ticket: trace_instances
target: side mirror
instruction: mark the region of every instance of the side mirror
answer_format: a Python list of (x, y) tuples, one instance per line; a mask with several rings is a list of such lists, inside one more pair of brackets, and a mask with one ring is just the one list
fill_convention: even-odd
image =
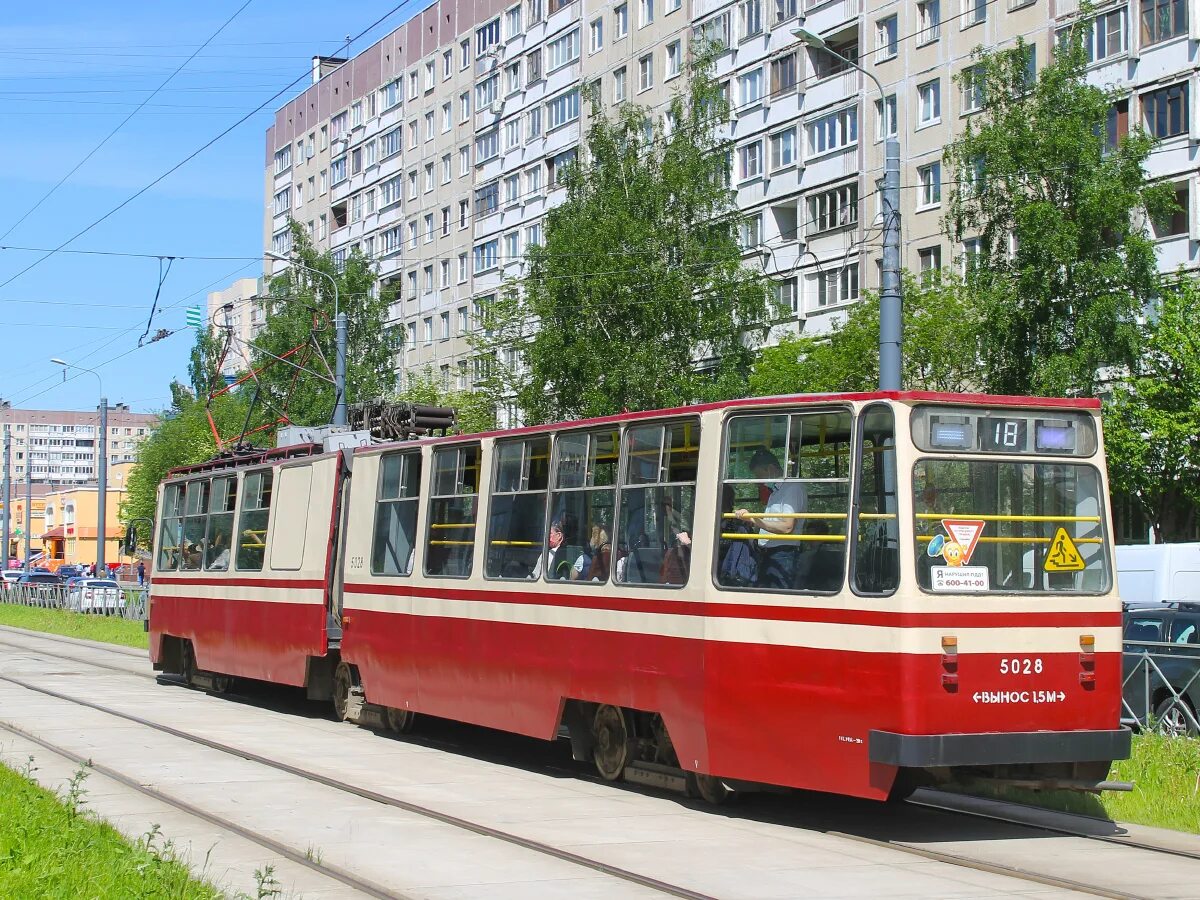
[(130, 523), (127, 527), (123, 541), (123, 550), (125, 555), (132, 556), (135, 554), (137, 545), (137, 534), (136, 527)]

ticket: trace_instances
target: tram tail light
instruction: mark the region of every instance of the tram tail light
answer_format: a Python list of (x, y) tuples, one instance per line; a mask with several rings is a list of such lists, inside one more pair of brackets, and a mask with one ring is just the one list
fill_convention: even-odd
[(1079, 659), (1081, 667), (1088, 670), (1093, 669), (1095, 664), (1095, 639), (1094, 635), (1080, 635), (1080, 650)]
[(942, 636), (941, 641), (942, 652), (941, 659), (941, 664), (943, 668), (941, 675), (941, 683), (944, 689), (951, 693), (957, 691), (959, 682), (958, 667), (958, 645), (956, 636)]

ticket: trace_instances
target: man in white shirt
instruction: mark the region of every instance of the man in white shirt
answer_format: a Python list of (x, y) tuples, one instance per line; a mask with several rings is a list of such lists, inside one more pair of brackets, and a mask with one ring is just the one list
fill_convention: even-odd
[(803, 483), (780, 481), (784, 473), (775, 455), (765, 447), (760, 447), (753, 453), (750, 468), (754, 478), (764, 481), (771, 492), (763, 513), (753, 513), (743, 507), (734, 511), (739, 520), (751, 520), (759, 526), (759, 557), (757, 586), (779, 589), (796, 589), (801, 542), (783, 537), (802, 533), (801, 520), (794, 515), (807, 510), (807, 495)]

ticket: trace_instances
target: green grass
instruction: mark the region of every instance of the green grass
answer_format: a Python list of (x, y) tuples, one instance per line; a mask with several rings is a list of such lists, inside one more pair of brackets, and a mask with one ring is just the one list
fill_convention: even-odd
[(81, 769), (58, 797), (17, 772), (0, 765), (0, 896), (8, 898), (177, 898), (181, 900), (217, 900), (225, 895), (212, 886), (192, 878), (187, 868), (179, 862), (169, 841), (164, 844), (156, 826), (134, 844), (127, 841), (114, 829), (86, 813), (86, 769)]
[(1110, 818), (1115, 821), (1200, 833), (1200, 740), (1147, 733), (1134, 735), (1131, 758), (1114, 763), (1110, 776), (1112, 780), (1129, 781), (1135, 785), (1133, 792), (1106, 792), (1098, 796), (1065, 791), (1043, 792), (1001, 787), (973, 786), (967, 793), (1063, 811)]
[(129, 620), (113, 617), (0, 603), (0, 624), (55, 634), (116, 644), (143, 649), (148, 648), (148, 637), (140, 620)]

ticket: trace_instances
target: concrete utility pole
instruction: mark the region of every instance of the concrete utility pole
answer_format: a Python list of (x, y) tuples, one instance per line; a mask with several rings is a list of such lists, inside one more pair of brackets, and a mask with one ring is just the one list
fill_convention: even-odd
[(32, 467), (28, 452), (26, 458), (26, 476), (24, 536), (24, 573), (28, 574), (30, 570), (30, 555), (31, 551), (30, 542), (32, 498)]
[(264, 251), (269, 258), (278, 260), (300, 269), (328, 279), (332, 286), (334, 295), (336, 352), (335, 357), (335, 405), (332, 418), (332, 425), (346, 425), (346, 381), (345, 368), (346, 364), (347, 320), (344, 312), (340, 311), (339, 291), (336, 279), (324, 271), (312, 268), (290, 259), (268, 251)]
[[(883, 247), (879, 342), (880, 369), (879, 390), (895, 391), (902, 389), (902, 302), (900, 282), (900, 150), (898, 136), (888, 136), (885, 140), (885, 168), (881, 195), (883, 214)], [(888, 114), (887, 97), (879, 80), (871, 73), (855, 62), (831, 49), (822, 37), (804, 28), (797, 28), (791, 32), (802, 43), (815, 49), (823, 50), (861, 72), (872, 80), (880, 93), (881, 111), (886, 127)]]
[(62, 366), (65, 381), (67, 368), (92, 373), (97, 379), (100, 387), (98, 453), (97, 476), (97, 520), (96, 577), (105, 577), (106, 509), (107, 479), (107, 414), (108, 406), (103, 387), (102, 378), (95, 370), (71, 364), (59, 358), (51, 358), (51, 362)]
[(3, 432), (3, 485), (2, 489), (4, 509), (3, 521), (0, 525), (0, 538), (3, 556), (0, 560), (0, 568), (7, 569), (10, 555), (11, 488), (11, 436), (9, 423), (4, 423)]

